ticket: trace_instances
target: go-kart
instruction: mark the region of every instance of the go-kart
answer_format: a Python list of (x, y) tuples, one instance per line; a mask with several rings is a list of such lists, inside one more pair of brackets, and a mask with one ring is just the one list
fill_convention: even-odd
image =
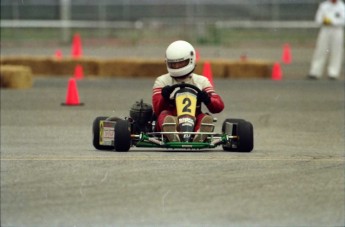
[[(135, 103), (130, 110), (130, 116), (125, 118), (113, 117), (97, 117), (93, 123), (93, 146), (99, 150), (112, 150), (126, 152), (133, 146), (137, 147), (156, 148), (179, 149), (207, 149), (214, 148), (221, 145), (224, 151), (249, 152), (253, 151), (253, 125), (248, 121), (241, 119), (227, 119), (223, 121), (221, 133), (214, 133), (214, 123), (212, 123), (213, 132), (194, 132), (195, 117), (195, 113), (198, 102), (198, 94), (202, 91), (192, 84), (177, 84), (172, 86), (173, 94), (173, 98), (171, 102), (175, 103), (177, 111), (178, 132), (164, 132), (156, 130), (156, 118), (153, 113), (152, 106), (146, 103), (142, 100)], [(167, 134), (177, 134), (181, 140), (177, 142), (170, 142), (166, 137)], [(193, 138), (199, 134), (207, 138), (201, 142), (193, 142)]]

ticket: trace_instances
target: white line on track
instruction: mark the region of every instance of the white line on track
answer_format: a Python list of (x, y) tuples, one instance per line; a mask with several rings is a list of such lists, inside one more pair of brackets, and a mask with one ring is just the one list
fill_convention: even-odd
[(341, 162), (345, 162), (345, 157), (244, 157), (229, 157), (225, 158), (223, 157), (202, 157), (204, 158), (196, 157), (192, 157), (188, 158), (184, 157), (159, 157), (137, 156), (128, 157), (126, 156), (72, 156), (36, 156), (29, 156), (25, 157), (4, 157), (0, 158), (1, 161), (318, 161)]

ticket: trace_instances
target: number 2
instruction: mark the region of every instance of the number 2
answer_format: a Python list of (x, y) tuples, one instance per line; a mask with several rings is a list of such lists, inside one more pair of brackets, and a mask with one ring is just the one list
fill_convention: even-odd
[(191, 100), (188, 98), (184, 98), (182, 104), (186, 104), (183, 109), (182, 111), (185, 112), (191, 113), (192, 112), (190, 108), (189, 108), (191, 105)]

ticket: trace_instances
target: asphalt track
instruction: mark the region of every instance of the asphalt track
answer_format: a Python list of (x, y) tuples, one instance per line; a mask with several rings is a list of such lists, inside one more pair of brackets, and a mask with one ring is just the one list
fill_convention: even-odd
[(223, 113), (216, 115), (218, 121), (216, 130), (220, 131), (220, 125), (225, 118), (243, 118), (254, 123), (255, 147), (252, 153), (228, 153), (220, 149), (201, 151), (176, 151), (141, 149), (133, 148), (127, 153), (95, 151), (91, 143), (91, 125), (94, 117), (105, 115), (128, 116), (130, 105), (141, 98), (149, 103), (153, 79), (85, 79), (78, 82), (79, 97), (84, 106), (72, 107), (61, 106), (66, 94), (67, 78), (52, 78), (36, 78), (33, 89), (23, 90), (1, 90), (1, 226), (345, 226), (344, 95), (344, 81), (329, 81), (325, 79), (318, 81), (290, 80), (279, 81), (261, 80), (215, 80), (215, 88), (223, 97), (226, 107)]

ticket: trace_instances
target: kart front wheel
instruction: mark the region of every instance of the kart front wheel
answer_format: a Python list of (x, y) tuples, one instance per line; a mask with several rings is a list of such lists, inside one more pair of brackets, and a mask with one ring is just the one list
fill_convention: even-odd
[(230, 130), (232, 131), (232, 135), (239, 137), (231, 142), (235, 144), (235, 146), (232, 146), (232, 144), (229, 144), (223, 145), (223, 150), (228, 151), (250, 152), (253, 150), (254, 144), (253, 129), (253, 125), (249, 122), (242, 119), (227, 119), (223, 122), (222, 131), (224, 133), (228, 133), (229, 130), (227, 128), (227, 123), (231, 123), (234, 127)]
[(114, 142), (115, 150), (125, 152), (129, 150), (131, 145), (131, 138), (130, 123), (126, 120), (118, 120), (115, 125)]
[(254, 145), (253, 130), (253, 126), (250, 122), (246, 121), (244, 122), (239, 124), (238, 131), (239, 142), (238, 143), (238, 151), (243, 152), (251, 152), (253, 149)]

